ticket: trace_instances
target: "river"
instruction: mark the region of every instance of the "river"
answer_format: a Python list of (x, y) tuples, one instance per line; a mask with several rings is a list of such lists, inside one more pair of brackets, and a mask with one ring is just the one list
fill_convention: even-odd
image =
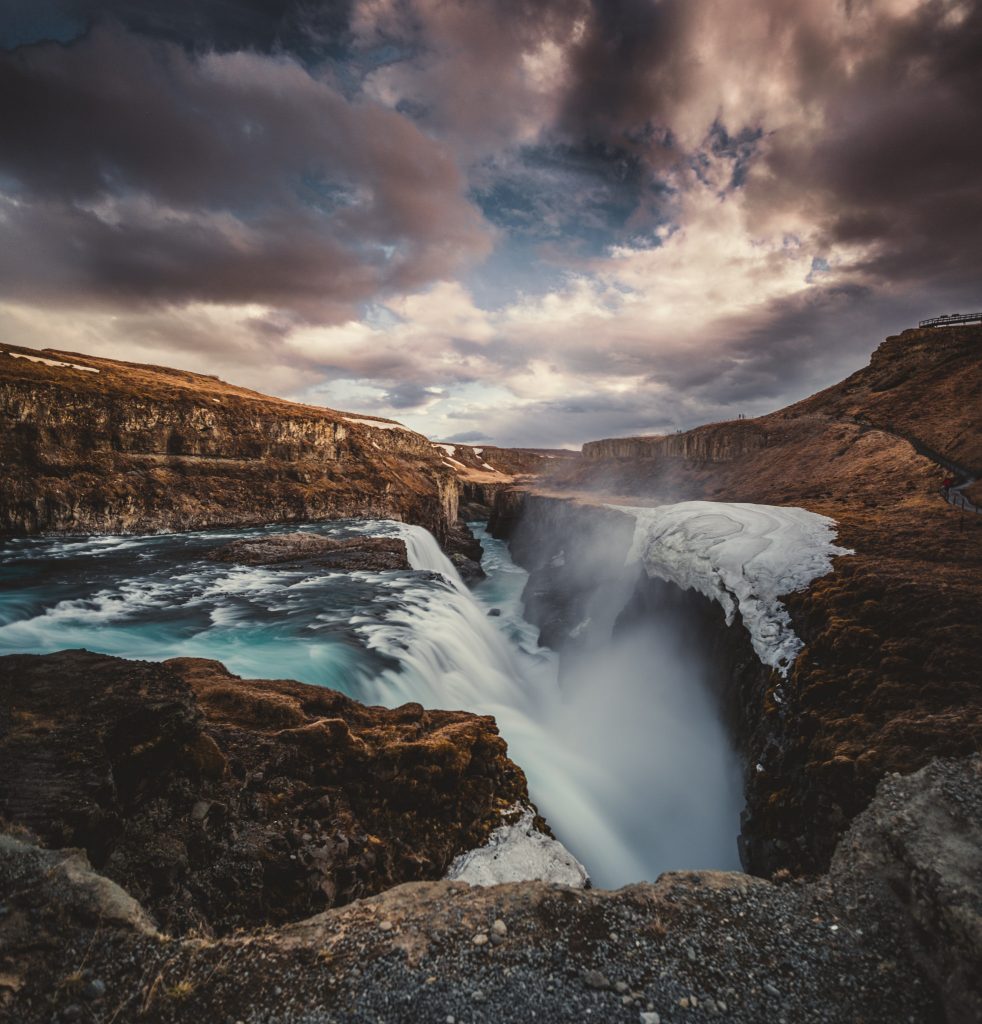
[(182, 655), (218, 659), (236, 674), (256, 678), (292, 678), (337, 689), (363, 701), (394, 706), (408, 702), (494, 715), (513, 758), (527, 773), (531, 795), (560, 840), (587, 866), (595, 884), (608, 888), (655, 877), (665, 869), (738, 868), (736, 845), (741, 802), (739, 765), (716, 712), (701, 659), (657, 621), (620, 633), (589, 652), (562, 660), (537, 644), (537, 630), (522, 617), (521, 593), (528, 576), (479, 524), (471, 524), (485, 549), (487, 579), (469, 591), (426, 530), (398, 523), (341, 521), (300, 527), (305, 531), (342, 538), (362, 534), (404, 537), (413, 571), (329, 572), (296, 566), (253, 567), (210, 562), (205, 553), (233, 539), (296, 531), (296, 526), (136, 537), (35, 538), (7, 541), (0, 549), (0, 653), (43, 653), (77, 646), (122, 657), (158, 660)]

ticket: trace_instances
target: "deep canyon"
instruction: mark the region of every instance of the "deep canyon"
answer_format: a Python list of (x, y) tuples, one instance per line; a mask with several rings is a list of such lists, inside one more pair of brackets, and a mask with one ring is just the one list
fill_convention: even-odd
[[(1, 355), (3, 602), (0, 663), (4, 913), (1, 992), (22, 1019), (204, 1019), (221, 1012), (235, 1020), (499, 1019), (516, 992), (544, 1019), (704, 1020), (974, 1020), (980, 1010), (979, 768), (982, 515), (951, 507), (936, 491), (942, 466), (968, 484), (981, 475), (982, 329), (948, 328), (889, 338), (865, 369), (827, 391), (764, 418), (713, 425), (669, 437), (594, 441), (581, 455), (435, 444), (393, 422), (283, 402), (186, 372), (7, 346)], [(781, 593), (777, 619), (722, 577), (715, 539), (697, 549), (710, 563), (683, 579), (678, 565), (636, 557), (645, 510), (697, 502), (797, 509), (836, 525), (826, 564)], [(487, 890), (444, 879), (456, 859), (514, 823), (521, 806), (538, 813), (527, 834), (555, 835), (593, 874), (596, 892), (523, 880)], [(354, 544), (350, 565), (312, 563), (312, 549), (278, 560), (206, 559), (223, 545), (274, 538), (290, 531)], [(776, 635), (792, 654), (768, 664), (762, 639)], [(369, 535), (405, 544), (406, 568), (397, 549), (362, 550)], [(94, 977), (113, 990), (90, 999), (80, 993)], [(90, 974), (66, 982), (65, 957)]]

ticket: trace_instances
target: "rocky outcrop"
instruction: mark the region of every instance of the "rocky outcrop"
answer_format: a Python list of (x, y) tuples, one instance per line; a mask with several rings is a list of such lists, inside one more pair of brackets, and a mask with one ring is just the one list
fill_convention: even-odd
[(721, 463), (762, 448), (778, 440), (769, 436), (768, 431), (755, 421), (737, 420), (725, 423), (712, 424), (689, 431), (666, 435), (602, 440), (584, 443), (582, 451), (585, 460), (614, 459), (630, 459), (676, 458), (705, 463)]
[(272, 565), (303, 562), (313, 567), (339, 571), (377, 571), (410, 569), (405, 542), (397, 538), (383, 537), (358, 537), (340, 541), (310, 533), (290, 533), (234, 541), (208, 553), (207, 557), (212, 561), (250, 565)]
[(460, 518), (449, 530), (444, 546), (450, 560), (464, 581), (469, 585), (484, 579), (486, 575), (481, 565), (483, 550), (481, 543), (475, 538), (470, 528), (464, 520)]
[(481, 844), (501, 822), (501, 811), (528, 800), (524, 775), (509, 759), (493, 719), (460, 712), (426, 711), (415, 703), (392, 710), (364, 706), (337, 692), (293, 682), (241, 680), (215, 662), (184, 658), (163, 663), (131, 662), (75, 650), (44, 656), (11, 655), (0, 660), (0, 820), (26, 828), (50, 847), (81, 847), (97, 870), (125, 888), (167, 931), (208, 933), (297, 919), (408, 880), (440, 879), (456, 856)]
[(430, 1020), (513, 1020), (517, 1011), (546, 1024), (587, 1019), (633, 1022), (725, 1020), (745, 1024), (769, 1020), (894, 1024), (897, 1020), (972, 1024), (979, 1019), (980, 897), (979, 852), (982, 799), (978, 761), (938, 763), (913, 776), (887, 778), (869, 811), (858, 818), (837, 852), (830, 875), (813, 883), (776, 884), (736, 873), (679, 872), (613, 892), (575, 890), (534, 881), (483, 888), (448, 881), (407, 884), (294, 924), (216, 939), (164, 939), (121, 889), (101, 879), (77, 852), (40, 850), (26, 837), (0, 840), (0, 889), (9, 895), (0, 926), (0, 1008), (22, 1024), (115, 1019), (165, 1022), (253, 1020), (271, 1023), (381, 1020), (393, 1024)]
[(153, 532), (350, 517), (399, 519), (426, 526), (442, 541), (457, 517), (458, 483), (427, 439), (398, 424), (275, 399), (199, 374), (48, 351), (41, 352), (0, 345), (0, 458), (6, 475), (0, 499), (0, 534)]

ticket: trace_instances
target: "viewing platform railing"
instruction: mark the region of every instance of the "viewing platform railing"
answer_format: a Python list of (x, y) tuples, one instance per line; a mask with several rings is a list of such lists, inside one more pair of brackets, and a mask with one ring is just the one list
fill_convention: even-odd
[(919, 327), (924, 328), (976, 323), (982, 323), (982, 312), (977, 312), (968, 314), (956, 314), (944, 315), (920, 321)]

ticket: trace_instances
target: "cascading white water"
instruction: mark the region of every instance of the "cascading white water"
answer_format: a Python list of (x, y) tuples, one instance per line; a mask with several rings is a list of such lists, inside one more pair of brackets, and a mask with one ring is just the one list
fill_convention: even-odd
[(414, 569), (442, 573), (458, 590), (466, 590), (455, 567), (439, 546), (434, 536), (422, 527), (409, 524), (405, 524), (399, 532), (406, 546), (409, 563)]
[[(519, 593), (527, 575), (510, 563), (511, 594), (499, 617), (488, 618), (488, 606), (466, 588), (432, 536), (417, 526), (402, 529), (412, 567), (442, 574), (446, 586), (422, 585), (401, 590), (399, 606), (382, 616), (366, 615), (354, 623), (368, 646), (399, 664), (361, 681), (365, 698), (390, 705), (414, 700), (428, 707), (457, 708), (494, 716), (516, 762), (527, 772), (532, 796), (561, 840), (586, 864), (597, 884), (613, 886), (654, 876), (666, 868), (737, 867), (735, 840), (738, 829), (739, 773), (726, 736), (708, 694), (672, 637), (660, 634), (656, 623), (620, 636), (565, 666), (560, 686), (559, 659), (550, 651), (513, 641), (529, 628), (520, 619)], [(502, 544), (481, 537), (500, 562), (505, 558)]]

